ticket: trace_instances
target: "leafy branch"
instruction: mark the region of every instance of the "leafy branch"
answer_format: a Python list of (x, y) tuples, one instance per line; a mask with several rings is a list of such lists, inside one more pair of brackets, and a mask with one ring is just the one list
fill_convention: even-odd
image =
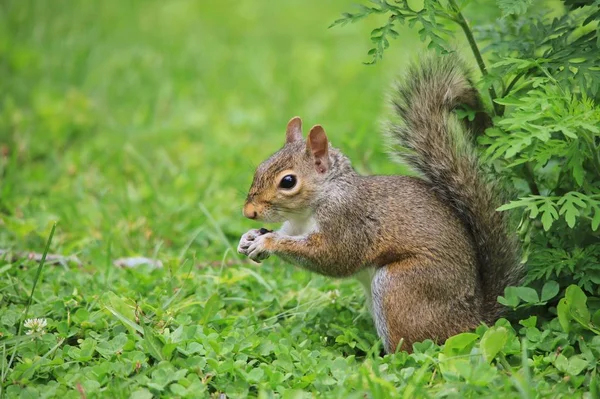
[[(488, 76), (487, 68), (480, 51), (471, 29), (467, 21), (460, 10), (455, 0), (449, 0), (449, 3), (456, 16), (456, 21), (463, 31), (466, 37), (472, 52), (477, 62), (479, 68), (484, 78)], [(488, 89), (492, 105), (496, 114), (501, 115), (503, 114), (503, 110), (500, 105), (495, 102), (497, 95), (496, 91), (493, 85), (490, 85)]]
[[(452, 52), (452, 47), (449, 43), (447, 37), (451, 35), (452, 31), (446, 28), (440, 20), (449, 21), (458, 25), (464, 33), (481, 72), (484, 77), (488, 76), (487, 68), (472, 31), (455, 0), (449, 0), (449, 6), (445, 6), (441, 2), (433, 0), (426, 0), (423, 9), (417, 11), (410, 7), (407, 0), (397, 1), (397, 4), (392, 4), (385, 0), (370, 0), (375, 6), (358, 5), (359, 10), (355, 13), (343, 13), (341, 18), (335, 21), (330, 27), (356, 22), (374, 14), (391, 14), (385, 25), (372, 30), (370, 38), (374, 45), (367, 53), (373, 58), (366, 64), (373, 64), (382, 59), (384, 52), (389, 48), (390, 40), (401, 36), (395, 29), (395, 23), (407, 24), (411, 27), (418, 23), (421, 27), (418, 32), (422, 41), (427, 42), (430, 49), (434, 49), (442, 54)], [(490, 84), (488, 91), (492, 105), (496, 114), (502, 114), (502, 107), (495, 102), (497, 95), (495, 88)]]
[(575, 226), (578, 217), (584, 216), (591, 221), (591, 227), (592, 231), (596, 231), (600, 225), (600, 194), (590, 195), (583, 194), (579, 192), (570, 192), (561, 197), (549, 196), (531, 195), (509, 203), (498, 208), (499, 212), (517, 208), (524, 208), (531, 219), (539, 217), (543, 225), (544, 230), (548, 231), (559, 217), (563, 216), (568, 226), (572, 228)]
[[(411, 8), (406, 0), (397, 1), (396, 5), (384, 0), (369, 0), (374, 6), (357, 5), (358, 10), (354, 13), (343, 13), (341, 18), (333, 22), (329, 27), (341, 26), (359, 21), (369, 16), (390, 14), (384, 26), (373, 29), (370, 36), (373, 46), (367, 53), (373, 58), (365, 64), (373, 64), (382, 59), (384, 53), (389, 47), (389, 40), (398, 38), (399, 34), (395, 28), (396, 21), (402, 25), (407, 24), (411, 27), (418, 23), (423, 27), (419, 31), (422, 40), (430, 40), (429, 47), (434, 48), (442, 52), (449, 52), (450, 47), (448, 43), (441, 35), (451, 33), (436, 21), (436, 17), (457, 22), (453, 17), (448, 15), (438, 7), (417, 11)], [(431, 3), (435, 6), (436, 2), (428, 0), (427, 3)]]

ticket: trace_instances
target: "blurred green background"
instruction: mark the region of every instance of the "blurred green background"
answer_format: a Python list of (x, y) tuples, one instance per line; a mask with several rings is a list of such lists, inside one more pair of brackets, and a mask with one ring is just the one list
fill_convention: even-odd
[[(429, 377), (413, 367), (395, 373), (407, 359), (407, 353), (371, 360), (381, 349), (358, 282), (328, 279), (271, 258), (259, 265), (250, 264), (234, 252), (241, 233), (260, 226), (242, 217), (241, 209), (256, 166), (283, 145), (286, 122), (296, 114), (304, 118), (305, 132), (314, 124), (323, 124), (333, 145), (344, 150), (360, 173), (398, 173), (405, 169), (389, 160), (381, 131), (388, 114), (387, 98), (396, 75), (424, 48), (416, 32), (405, 29), (381, 62), (368, 67), (369, 33), (383, 21), (373, 18), (351, 26), (327, 28), (353, 5), (349, 0), (283, 0), (279, 1), (219, 0), (124, 1), (120, 0), (0, 0), (0, 249), (42, 253), (54, 220), (59, 223), (49, 252), (77, 256), (83, 262), (48, 266), (38, 275), (38, 262), (0, 256), (0, 347), (5, 355), (0, 362), (0, 397), (121, 397), (125, 398), (178, 397), (246, 397), (260, 390), (298, 398), (300, 389), (333, 397), (365, 397), (374, 383), (392, 392), (412, 374)], [(139, 256), (159, 258), (166, 267), (117, 268), (112, 263), (118, 257)], [(48, 332), (31, 339), (21, 327), (25, 318), (46, 318)], [(388, 370), (389, 382), (374, 374)], [(483, 16), (486, 8), (470, 7)]]
[[(354, 0), (100, 0), (0, 0), (0, 352), (0, 397), (120, 398), (185, 397), (332, 397), (518, 397), (581, 391), (597, 382), (595, 371), (579, 376), (585, 367), (594, 368), (594, 354), (581, 345), (586, 361), (569, 344), (557, 318), (536, 329), (537, 315), (520, 322), (519, 333), (496, 348), (512, 345), (508, 364), (503, 351), (499, 368), (487, 358), (438, 355), (439, 347), (426, 340), (412, 356), (404, 352), (384, 357), (359, 284), (352, 279), (336, 280), (320, 276), (271, 258), (256, 266), (234, 252), (241, 234), (260, 225), (242, 217), (241, 209), (256, 166), (283, 145), (286, 122), (297, 114), (304, 119), (305, 133), (313, 124), (323, 124), (333, 145), (344, 150), (360, 173), (401, 173), (406, 169), (390, 160), (380, 131), (389, 114), (387, 99), (396, 76), (424, 49), (417, 32), (404, 27), (381, 62), (367, 67), (370, 31), (385, 21), (371, 16), (357, 24), (327, 29), (343, 12), (352, 11)], [(466, 0), (464, 12), (476, 32), (532, 20), (500, 15), (500, 7), (527, 7), (530, 2)], [(54, 221), (59, 223), (49, 252), (77, 256), (80, 262), (40, 266), (22, 253), (42, 253)], [(166, 267), (115, 267), (116, 257), (157, 257)], [(465, 46), (464, 33), (457, 31), (450, 40), (472, 65), (473, 55)], [(531, 6), (563, 13), (563, 1), (542, 0)], [(23, 328), (27, 318), (42, 318), (46, 324), (44, 332)], [(453, 342), (470, 349), (475, 336), (467, 334)], [(479, 40), (482, 50), (498, 43)], [(511, 343), (524, 338), (521, 351)]]
[(220, 259), (230, 242), (255, 225), (241, 217), (241, 206), (255, 166), (282, 145), (285, 125), (294, 114), (303, 117), (306, 130), (315, 123), (323, 124), (334, 145), (343, 149), (362, 173), (393, 173), (401, 168), (388, 161), (380, 134), (390, 85), (404, 63), (415, 56), (421, 45), (415, 32), (405, 31), (384, 60), (375, 66), (366, 66), (369, 32), (379, 21), (375, 20), (342, 28), (327, 29), (330, 24), (353, 5), (346, 0), (228, 1), (52, 1), (4, 0), (0, 5), (0, 202), (0, 247), (40, 251), (52, 221), (60, 221), (52, 250), (66, 253), (105, 254), (108, 241), (114, 256), (151, 255), (181, 256), (189, 248), (202, 256)]

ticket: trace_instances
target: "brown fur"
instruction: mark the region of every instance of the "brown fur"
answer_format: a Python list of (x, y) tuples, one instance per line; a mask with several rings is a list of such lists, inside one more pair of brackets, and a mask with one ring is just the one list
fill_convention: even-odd
[[(473, 328), (481, 321), (489, 321), (497, 317), (497, 309), (490, 301), (491, 296), (513, 278), (512, 271), (517, 270), (512, 243), (503, 226), (489, 225), (503, 220), (493, 210), (497, 202), (494, 191), (483, 179), (468, 145), (463, 143), (462, 153), (451, 147), (449, 135), (464, 134), (451, 112), (460, 99), (475, 107), (480, 103), (475, 91), (465, 78), (447, 74), (438, 66), (424, 65), (432, 71), (431, 76), (416, 76), (422, 81), (408, 83), (419, 89), (402, 92), (405, 103), (398, 103), (399, 112), (406, 124), (395, 127), (394, 136), (415, 152), (409, 161), (424, 173), (426, 180), (402, 176), (360, 176), (352, 168), (349, 160), (338, 150), (329, 145), (324, 130), (319, 125), (313, 128), (306, 142), (297, 131), (302, 128), (298, 118), (293, 118), (288, 125), (284, 147), (258, 167), (245, 206), (244, 214), (271, 222), (286, 221), (280, 231), (264, 234), (252, 229), (242, 237), (238, 251), (260, 261), (272, 254), (318, 273), (334, 277), (349, 277), (366, 268), (373, 268), (374, 276), (371, 285), (375, 324), (388, 352), (394, 351), (401, 341), (403, 349), (411, 350), (414, 342), (429, 338), (442, 342), (451, 335)], [(294, 175), (298, 183), (291, 189), (280, 188), (280, 180), (288, 174)], [(507, 244), (508, 249), (500, 251), (493, 248)], [(500, 279), (491, 285), (489, 276)], [(429, 87), (426, 79), (436, 79)], [(493, 245), (489, 241), (492, 236), (497, 242)], [(502, 261), (494, 256), (507, 256)], [(434, 92), (422, 92), (428, 87)], [(458, 132), (448, 132), (449, 126)]]
[[(479, 275), (482, 285), (485, 305), (485, 319), (490, 322), (501, 316), (504, 309), (497, 301), (507, 285), (518, 285), (523, 275), (523, 270), (518, 259), (516, 235), (508, 235), (507, 214), (495, 211), (503, 202), (503, 193), (498, 184), (483, 171), (472, 143), (474, 137), (490, 124), (488, 116), (483, 112), (480, 99), (470, 80), (463, 64), (455, 55), (442, 60), (429, 56), (417, 65), (410, 67), (403, 83), (398, 86), (395, 108), (402, 122), (390, 126), (390, 134), (399, 144), (407, 148), (412, 153), (403, 157), (431, 183), (431, 187), (442, 201), (451, 206), (468, 230), (476, 250)], [(456, 108), (465, 104), (477, 112), (475, 119), (465, 125), (451, 112)]]

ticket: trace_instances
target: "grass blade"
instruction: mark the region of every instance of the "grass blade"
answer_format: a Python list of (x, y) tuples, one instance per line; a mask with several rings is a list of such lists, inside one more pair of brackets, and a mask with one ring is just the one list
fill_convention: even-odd
[[(27, 318), (30, 306), (31, 305), (37, 284), (41, 277), (42, 272), (46, 259), (56, 228), (57, 223), (55, 222), (53, 225), (46, 244), (41, 260), (38, 266), (29, 297), (26, 304), (25, 309), (19, 322), (16, 338), (20, 337), (22, 333), (23, 323)], [(17, 352), (19, 346), (20, 340), (15, 345), (9, 361), (5, 369), (1, 379), (2, 383), (4, 383)]]

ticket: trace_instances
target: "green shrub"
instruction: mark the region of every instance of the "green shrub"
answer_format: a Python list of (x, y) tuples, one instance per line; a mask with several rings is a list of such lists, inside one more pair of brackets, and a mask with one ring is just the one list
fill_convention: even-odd
[[(518, 331), (521, 341), (511, 342), (510, 326), (496, 327), (483, 334), (479, 346), (485, 359), (495, 358), (502, 365), (507, 355), (523, 353), (522, 365), (541, 373), (564, 373), (577, 386), (585, 384), (595, 392), (595, 364), (600, 342), (600, 302), (598, 286), (600, 282), (600, 62), (600, 1), (539, 2), (516, 0), (497, 0), (495, 9), (477, 13), (477, 22), (471, 25), (465, 16), (478, 7), (470, 1), (445, 1), (425, 0), (422, 8), (415, 8), (406, 0), (394, 1), (372, 0), (369, 5), (360, 5), (356, 12), (343, 14), (333, 25), (342, 25), (376, 15), (386, 15), (386, 23), (371, 32), (370, 64), (378, 62), (390, 45), (390, 41), (399, 37), (398, 27), (404, 24), (417, 29), (430, 50), (443, 54), (454, 51), (455, 42), (449, 39), (458, 29), (462, 30), (480, 72), (479, 87), (488, 102), (495, 125), (478, 138), (482, 157), (510, 183), (515, 199), (499, 208), (499, 212), (511, 210), (520, 216), (518, 231), (523, 243), (523, 260), (527, 266), (527, 278), (523, 287), (509, 287), (498, 301), (516, 311), (510, 314), (523, 327)], [(474, 341), (478, 337), (462, 334), (449, 342)], [(455, 370), (475, 372), (473, 367), (459, 366)], [(447, 364), (441, 371), (445, 376), (449, 371)], [(468, 110), (462, 116), (470, 117)]]

